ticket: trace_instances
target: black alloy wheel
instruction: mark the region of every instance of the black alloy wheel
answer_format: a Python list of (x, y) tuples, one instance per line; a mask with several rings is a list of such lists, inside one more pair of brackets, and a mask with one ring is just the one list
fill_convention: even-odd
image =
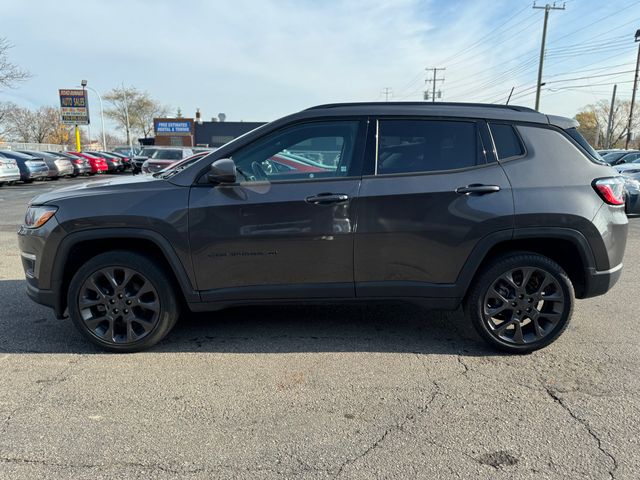
[(127, 344), (140, 340), (149, 334), (157, 326), (161, 305), (159, 294), (151, 282), (141, 273), (129, 268), (117, 266), (103, 268), (90, 275), (83, 284), (78, 299), (78, 308), (87, 329), (100, 339), (110, 343), (121, 344)]
[(75, 325), (84, 336), (103, 349), (121, 352), (131, 352), (146, 349), (160, 341), (174, 326), (179, 316), (179, 304), (175, 293), (177, 289), (171, 275), (160, 266), (158, 262), (138, 253), (120, 250), (100, 254), (90, 260), (77, 271), (70, 284), (68, 294), (69, 313)]
[(571, 316), (574, 300), (574, 291), (570, 280), (561, 267), (549, 258), (537, 254), (522, 253), (506, 256), (491, 263), (481, 275), (468, 296), (466, 307), (467, 314), (476, 329), (484, 339), (494, 346), (507, 351), (517, 353), (527, 353), (543, 347), (553, 342), (567, 327)]

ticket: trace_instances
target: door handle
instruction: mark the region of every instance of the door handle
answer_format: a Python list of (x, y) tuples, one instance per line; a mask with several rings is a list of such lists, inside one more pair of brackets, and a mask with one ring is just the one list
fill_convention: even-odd
[(318, 194), (310, 196), (305, 199), (307, 203), (310, 203), (320, 205), (328, 205), (345, 202), (349, 200), (349, 196), (345, 194), (323, 193)]
[(496, 185), (473, 184), (463, 187), (459, 187), (454, 191), (459, 194), (472, 195), (482, 195), (486, 194), (500, 191), (500, 187)]

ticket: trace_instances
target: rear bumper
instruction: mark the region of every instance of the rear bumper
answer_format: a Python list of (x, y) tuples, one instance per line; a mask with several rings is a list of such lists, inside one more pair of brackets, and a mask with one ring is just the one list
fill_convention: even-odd
[(7, 174), (4, 173), (0, 173), (0, 182), (6, 182), (19, 181), (21, 177), (19, 172), (15, 173)]
[(623, 264), (621, 263), (614, 268), (604, 271), (598, 271), (593, 268), (588, 269), (585, 277), (585, 288), (581, 298), (589, 298), (605, 294), (617, 283), (622, 273)]
[(28, 169), (25, 173), (24, 179), (32, 179), (45, 178), (48, 176), (49, 170), (47, 169)]

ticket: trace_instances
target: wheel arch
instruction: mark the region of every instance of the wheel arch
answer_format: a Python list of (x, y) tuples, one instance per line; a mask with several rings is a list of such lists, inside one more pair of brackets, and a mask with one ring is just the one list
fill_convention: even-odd
[(537, 253), (550, 258), (560, 265), (566, 272), (573, 284), (577, 298), (585, 298), (590, 268), (595, 270), (595, 259), (591, 248), (585, 236), (580, 232), (573, 229), (557, 227), (544, 228), (534, 227), (530, 228), (515, 229), (512, 233), (500, 232), (484, 238), (476, 247), (465, 264), (458, 279), (458, 283), (462, 291), (462, 296), (466, 296), (473, 282), (487, 264), (498, 257), (511, 252), (526, 252)]
[(54, 308), (56, 315), (61, 319), (66, 309), (66, 294), (72, 277), (87, 260), (101, 253), (116, 250), (128, 250), (149, 256), (161, 263), (179, 286), (183, 298), (187, 303), (200, 301), (200, 296), (184, 265), (168, 240), (157, 232), (140, 229), (116, 228), (90, 230), (69, 234), (61, 243), (57, 251), (52, 271), (52, 289), (55, 293), (56, 301)]

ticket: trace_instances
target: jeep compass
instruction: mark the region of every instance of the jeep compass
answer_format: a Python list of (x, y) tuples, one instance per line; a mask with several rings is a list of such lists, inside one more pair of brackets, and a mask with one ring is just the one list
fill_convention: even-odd
[(493, 346), (514, 353), (526, 353), (548, 345), (560, 336), (570, 321), (575, 300), (605, 294), (620, 277), (628, 229), (623, 179), (581, 138), (574, 120), (545, 114), (523, 107), (494, 104), (390, 103), (334, 104), (314, 107), (263, 126), (194, 161), (180, 163), (154, 175), (105, 180), (57, 190), (32, 199), (18, 235), (28, 294), (34, 301), (52, 307), (59, 318), (69, 317), (85, 337), (104, 349), (123, 352), (146, 349), (161, 340), (173, 327), (182, 312), (212, 311), (235, 305), (344, 302), (408, 301), (439, 310), (463, 308), (468, 321)]

